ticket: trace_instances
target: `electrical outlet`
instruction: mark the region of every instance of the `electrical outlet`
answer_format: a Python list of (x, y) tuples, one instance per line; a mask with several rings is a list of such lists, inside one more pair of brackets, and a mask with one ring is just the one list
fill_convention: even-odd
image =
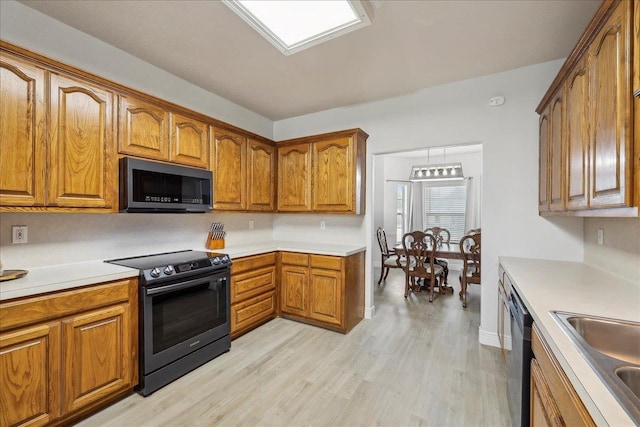
[(249, 228), (250, 230), (254, 228), (254, 222), (253, 220), (249, 220)]
[(28, 227), (26, 226), (13, 226), (12, 229), (12, 244), (23, 244), (28, 242)]
[(601, 228), (600, 227), (597, 231), (597, 244), (599, 245), (603, 245), (604, 241), (604, 230)]
[(324, 221), (320, 221), (320, 229), (324, 230), (326, 227), (326, 222)]

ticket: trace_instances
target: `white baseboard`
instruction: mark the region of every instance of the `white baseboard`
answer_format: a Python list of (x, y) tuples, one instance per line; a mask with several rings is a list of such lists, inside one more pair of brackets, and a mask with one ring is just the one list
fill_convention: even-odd
[(367, 319), (372, 319), (375, 314), (375, 306), (370, 306), (372, 307), (365, 307), (364, 314), (364, 318)]
[[(500, 341), (497, 333), (493, 332), (485, 331), (479, 328), (479, 340), (480, 344), (501, 348)], [(505, 336), (505, 347), (507, 350), (511, 350), (511, 336)]]
[(487, 345), (500, 348), (500, 342), (498, 336), (496, 332), (493, 332), (485, 331), (479, 328), (479, 342), (484, 345)]

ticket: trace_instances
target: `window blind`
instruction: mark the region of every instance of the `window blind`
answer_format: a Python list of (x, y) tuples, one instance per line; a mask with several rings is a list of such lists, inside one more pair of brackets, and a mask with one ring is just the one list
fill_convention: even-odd
[(448, 229), (451, 235), (450, 243), (457, 243), (465, 234), (466, 202), (466, 185), (457, 185), (453, 186), (424, 186), (424, 202), (423, 219), (424, 229), (435, 226)]

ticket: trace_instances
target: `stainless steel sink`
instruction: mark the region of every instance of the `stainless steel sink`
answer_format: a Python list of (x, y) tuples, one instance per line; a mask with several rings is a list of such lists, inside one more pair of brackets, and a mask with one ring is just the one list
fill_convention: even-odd
[(640, 324), (629, 322), (607, 319), (583, 316), (572, 316), (566, 318), (567, 321), (574, 329), (581, 338), (594, 349), (608, 356), (634, 364), (640, 364)]
[(572, 313), (552, 311), (552, 315), (567, 334), (585, 359), (594, 369), (628, 414), (640, 425), (640, 323), (608, 318)]

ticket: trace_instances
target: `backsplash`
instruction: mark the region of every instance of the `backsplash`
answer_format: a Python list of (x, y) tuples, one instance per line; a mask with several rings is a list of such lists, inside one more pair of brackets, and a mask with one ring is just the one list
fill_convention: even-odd
[[(640, 286), (640, 219), (636, 218), (584, 218), (584, 262), (635, 282)], [(598, 245), (597, 239), (598, 229), (602, 229), (604, 234), (603, 245)]]
[[(271, 240), (273, 236), (272, 223), (272, 214), (237, 214), (219, 213), (197, 214), (122, 214), (2, 213), (0, 220), (0, 256), (5, 269), (26, 269), (43, 266), (139, 255), (187, 249), (204, 249), (208, 231), (212, 222), (223, 222), (227, 231), (226, 247), (253, 242)], [(28, 244), (11, 244), (12, 225), (28, 225)], [(253, 229), (249, 229), (249, 220), (253, 220)]]

